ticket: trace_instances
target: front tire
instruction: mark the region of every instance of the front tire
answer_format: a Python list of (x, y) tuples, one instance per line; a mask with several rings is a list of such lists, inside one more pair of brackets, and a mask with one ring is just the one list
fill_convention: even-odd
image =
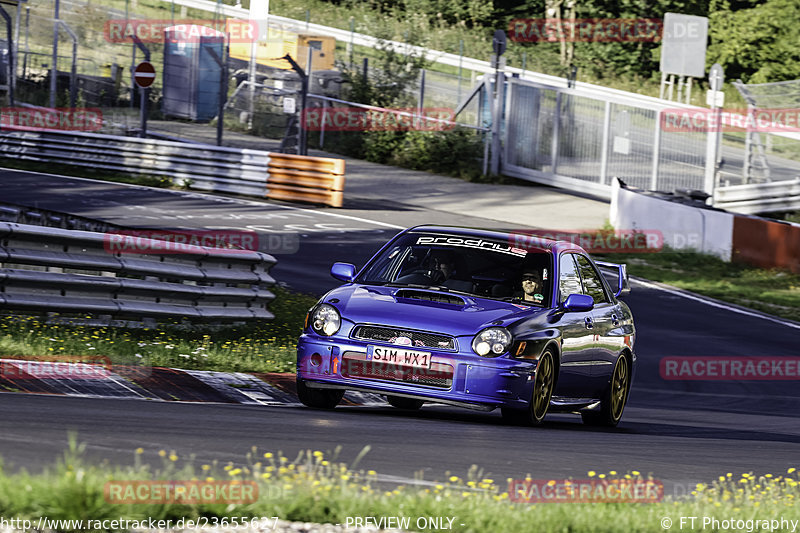
[(531, 400), (528, 409), (524, 410), (501, 408), (502, 415), (505, 420), (514, 424), (538, 426), (542, 424), (549, 408), (555, 381), (555, 374), (554, 357), (552, 352), (549, 348), (540, 357), (537, 365), (533, 390)]
[(308, 407), (319, 409), (332, 409), (336, 407), (344, 396), (344, 390), (328, 389), (317, 389), (311, 388), (306, 385), (305, 381), (301, 379), (296, 379), (297, 394), (298, 398), (302, 403)]
[(624, 408), (629, 394), (631, 379), (630, 365), (627, 357), (623, 354), (618, 358), (608, 387), (605, 392), (601, 401), (600, 411), (589, 411), (580, 413), (583, 421), (586, 425), (605, 427), (616, 427), (621, 419)]
[(392, 406), (399, 409), (408, 410), (417, 410), (421, 408), (425, 401), (416, 399), (394, 396), (387, 396), (386, 398), (388, 403)]

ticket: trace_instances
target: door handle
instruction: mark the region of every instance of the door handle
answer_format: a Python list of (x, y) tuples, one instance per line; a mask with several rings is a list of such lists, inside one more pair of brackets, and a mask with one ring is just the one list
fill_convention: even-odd
[(585, 317), (585, 325), (587, 329), (593, 329), (593, 319), (590, 317)]

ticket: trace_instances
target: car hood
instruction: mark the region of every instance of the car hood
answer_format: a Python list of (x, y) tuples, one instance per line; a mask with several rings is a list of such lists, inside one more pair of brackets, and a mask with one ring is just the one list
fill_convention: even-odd
[[(491, 325), (507, 326), (520, 319), (531, 317), (532, 313), (548, 311), (534, 306), (512, 303), (443, 291), (409, 288), (349, 284), (329, 292), (324, 300), (338, 308), (344, 320), (356, 323), (367, 323), (444, 333), (455, 336), (472, 335), (484, 327)], [(429, 298), (448, 301), (431, 301), (423, 298)]]

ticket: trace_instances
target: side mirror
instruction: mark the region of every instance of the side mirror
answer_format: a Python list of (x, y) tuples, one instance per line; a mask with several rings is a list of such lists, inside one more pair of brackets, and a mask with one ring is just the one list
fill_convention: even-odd
[(616, 284), (614, 296), (620, 298), (627, 296), (631, 291), (631, 289), (627, 272), (627, 268), (625, 264), (618, 264), (601, 261), (596, 261), (595, 263), (602, 268), (613, 269), (617, 270), (617, 278), (616, 283), (610, 283), (612, 286)]
[(592, 310), (594, 305), (594, 301), (592, 297), (584, 294), (570, 294), (562, 304), (562, 309), (567, 312), (582, 312)]
[(336, 279), (340, 281), (349, 283), (353, 281), (356, 273), (356, 269), (353, 264), (337, 262), (332, 265), (331, 270), (331, 276)]

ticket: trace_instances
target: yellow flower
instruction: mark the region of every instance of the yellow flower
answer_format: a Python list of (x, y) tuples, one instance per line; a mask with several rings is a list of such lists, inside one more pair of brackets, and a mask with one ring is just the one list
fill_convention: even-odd
[(615, 475), (618, 473), (614, 470), (612, 470), (608, 473), (611, 475)]
[(210, 465), (206, 464), (205, 464), (201, 467), (203, 471), (207, 471), (211, 469)]
[(161, 457), (165, 457), (167, 454), (168, 453), (164, 450), (160, 450), (158, 453), (159, 456)]
[(144, 449), (140, 447), (136, 449), (135, 452), (138, 455), (140, 455), (144, 453)]
[(631, 472), (633, 476), (639, 476), (641, 472), (634, 470)]
[(456, 476), (451, 476), (449, 479), (449, 480), (451, 483), (455, 483), (459, 481), (459, 478)]
[(369, 470), (367, 473), (367, 474), (372, 476), (377, 475), (377, 474), (375, 470)]
[(264, 453), (264, 458), (269, 459), (270, 459), (274, 456), (273, 455), (271, 452), (268, 452)]
[(605, 474), (601, 474), (598, 476), (600, 479), (604, 479), (606, 476)]
[(794, 467), (792, 467), (788, 469), (787, 472), (788, 473), (790, 474), (795, 472), (796, 470), (796, 468)]
[(169, 455), (169, 460), (173, 462), (177, 461), (178, 460), (178, 456), (173, 452)]
[(238, 475), (243, 471), (239, 468), (238, 468), (231, 470), (228, 472), (230, 476), (234, 476)]
[(589, 471), (588, 474), (589, 477), (594, 477), (596, 474), (596, 472), (594, 471)]

